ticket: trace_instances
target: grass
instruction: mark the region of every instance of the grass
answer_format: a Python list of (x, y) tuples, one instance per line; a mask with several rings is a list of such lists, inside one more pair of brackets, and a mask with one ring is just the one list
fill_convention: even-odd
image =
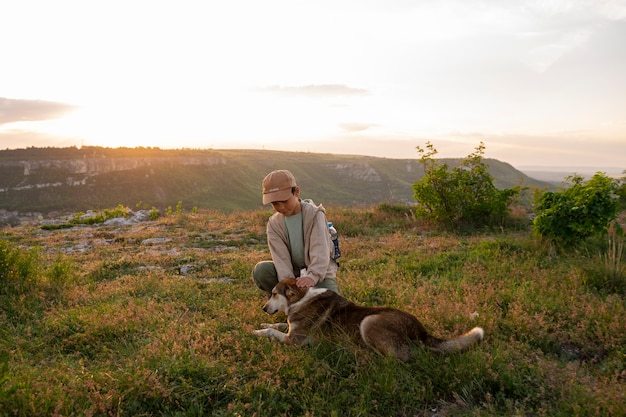
[(602, 292), (619, 293), (626, 296), (626, 268), (624, 244), (625, 238), (623, 233), (618, 233), (616, 228), (617, 222), (610, 229), (606, 237), (606, 241), (596, 256), (589, 259), (585, 259), (583, 267), (586, 277), (588, 285)]
[[(130, 226), (78, 225), (70, 229), (42, 230), (36, 223), (0, 230), (0, 415), (127, 416), (239, 416), (456, 416), (544, 416), (626, 415), (626, 303), (621, 292), (589, 285), (588, 270), (580, 267), (581, 253), (550, 255), (525, 231), (462, 236), (434, 231), (399, 207), (385, 205), (358, 209), (328, 207), (328, 216), (339, 230), (343, 255), (338, 278), (344, 297), (362, 304), (395, 306), (414, 313), (436, 336), (454, 336), (478, 324), (487, 330), (484, 343), (467, 352), (443, 356), (416, 346), (413, 361), (405, 364), (364, 349), (346, 340), (325, 340), (313, 346), (293, 348), (251, 335), (251, 331), (270, 319), (260, 308), (265, 298), (252, 283), (249, 275), (254, 264), (269, 257), (264, 232), (269, 211), (181, 213)], [(588, 255), (586, 262), (603, 262), (601, 257)], [(607, 252), (613, 261), (618, 259), (610, 245)], [(182, 266), (193, 266), (185, 275)]]

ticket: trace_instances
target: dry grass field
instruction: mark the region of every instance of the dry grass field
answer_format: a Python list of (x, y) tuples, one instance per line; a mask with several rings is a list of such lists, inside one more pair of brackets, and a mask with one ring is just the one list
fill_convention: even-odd
[[(456, 335), (478, 324), (486, 330), (485, 342), (467, 352), (445, 356), (415, 346), (415, 360), (403, 364), (344, 341), (324, 341), (309, 347), (288, 347), (250, 334), (260, 323), (272, 320), (261, 309), (265, 296), (251, 283), (250, 272), (255, 263), (269, 258), (264, 229), (269, 211), (179, 213), (130, 225), (79, 225), (42, 228), (41, 221), (0, 230), (0, 415), (13, 416), (280, 416), (626, 416), (626, 304), (622, 287), (609, 291), (589, 283), (590, 271), (601, 269), (601, 246), (569, 253), (552, 254), (524, 229), (467, 235), (441, 233), (417, 221), (407, 208), (382, 205), (358, 209), (329, 207), (328, 216), (339, 230), (343, 254), (338, 279), (344, 297), (361, 304), (399, 307), (416, 315), (432, 333), (444, 337)], [(624, 271), (621, 259), (616, 266), (618, 280)]]

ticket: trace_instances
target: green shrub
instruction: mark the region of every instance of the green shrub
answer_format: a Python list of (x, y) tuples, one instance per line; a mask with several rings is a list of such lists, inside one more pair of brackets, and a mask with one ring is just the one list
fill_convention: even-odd
[(538, 197), (536, 210), (537, 214), (533, 222), (534, 229), (541, 237), (559, 245), (569, 247), (577, 245), (592, 235), (606, 233), (611, 222), (616, 218), (618, 211), (618, 182), (602, 173), (597, 173), (587, 181), (577, 175), (567, 178), (573, 185), (556, 192), (545, 192)]
[(500, 190), (495, 187), (493, 178), (488, 172), (488, 167), (482, 160), (485, 148), (482, 141), (474, 152), (466, 157), (459, 166), (451, 169), (444, 163), (438, 162), (433, 158), (438, 152), (429, 141), (425, 148), (417, 147), (421, 156), (419, 160), (424, 165), (425, 173), (424, 177), (413, 185), (414, 197), (417, 202), (417, 215), (448, 227), (456, 228), (492, 225), (502, 225), (509, 214), (509, 206), (512, 201), (520, 192), (520, 187)]
[(150, 213), (150, 219), (154, 221), (156, 221), (160, 216), (160, 214), (157, 208), (153, 206), (152, 207)]
[(177, 215), (181, 215), (183, 210), (182, 207), (182, 201), (178, 201), (178, 202), (174, 211), (174, 208), (173, 210), (171, 205), (167, 207), (167, 209), (165, 215), (168, 216)]
[(69, 223), (74, 224), (82, 224), (91, 225), (96, 224), (103, 223), (108, 220), (115, 218), (122, 218), (127, 216), (129, 209), (124, 206), (120, 204), (116, 208), (112, 209), (104, 209), (103, 211), (97, 212), (90, 216), (86, 216), (85, 213), (79, 212), (75, 213), (73, 217), (69, 221)]
[(623, 176), (620, 180), (619, 179), (620, 185), (617, 191), (617, 195), (619, 196), (619, 203), (620, 207), (622, 210), (626, 209), (626, 169), (623, 173), (624, 177)]

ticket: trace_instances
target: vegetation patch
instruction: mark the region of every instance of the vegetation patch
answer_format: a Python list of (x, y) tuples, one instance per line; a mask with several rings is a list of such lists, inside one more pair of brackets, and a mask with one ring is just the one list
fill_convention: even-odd
[[(251, 334), (263, 322), (285, 319), (269, 317), (261, 309), (266, 297), (253, 284), (249, 275), (256, 262), (269, 259), (264, 227), (271, 212), (261, 210), (224, 213), (209, 210), (183, 211), (125, 227), (107, 227), (102, 222), (69, 229), (43, 230), (38, 226), (20, 225), (0, 230), (0, 415), (183, 415), (458, 416), (543, 415), (548, 416), (626, 415), (623, 393), (626, 382), (626, 307), (623, 290), (592, 278), (594, 268), (610, 273), (615, 285), (623, 285), (623, 241), (618, 234), (590, 239), (577, 248), (552, 252), (531, 229), (501, 228), (472, 234), (444, 231), (416, 216), (413, 205), (386, 205), (359, 208), (327, 207), (327, 216), (338, 228), (343, 254), (337, 279), (343, 296), (359, 304), (395, 306), (415, 314), (432, 333), (443, 338), (457, 335), (479, 324), (487, 332), (484, 342), (467, 352), (443, 356), (416, 345), (412, 362), (400, 363), (347, 340), (323, 340), (306, 347), (285, 346)], [(90, 250), (64, 251), (80, 246)]]

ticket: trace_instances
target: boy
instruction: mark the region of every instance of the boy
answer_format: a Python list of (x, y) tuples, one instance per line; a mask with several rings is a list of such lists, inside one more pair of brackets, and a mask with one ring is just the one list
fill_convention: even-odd
[(254, 268), (252, 275), (255, 284), (269, 294), (278, 282), (286, 278), (296, 278), (298, 287), (311, 287), (326, 288), (339, 294), (336, 278), (337, 264), (332, 258), (334, 249), (330, 236), (324, 207), (315, 205), (311, 200), (300, 200), (300, 190), (292, 173), (287, 170), (277, 170), (269, 173), (262, 182), (263, 194), (263, 204), (271, 204), (276, 212), (270, 218), (267, 225), (267, 238), (272, 260), (259, 262)]

